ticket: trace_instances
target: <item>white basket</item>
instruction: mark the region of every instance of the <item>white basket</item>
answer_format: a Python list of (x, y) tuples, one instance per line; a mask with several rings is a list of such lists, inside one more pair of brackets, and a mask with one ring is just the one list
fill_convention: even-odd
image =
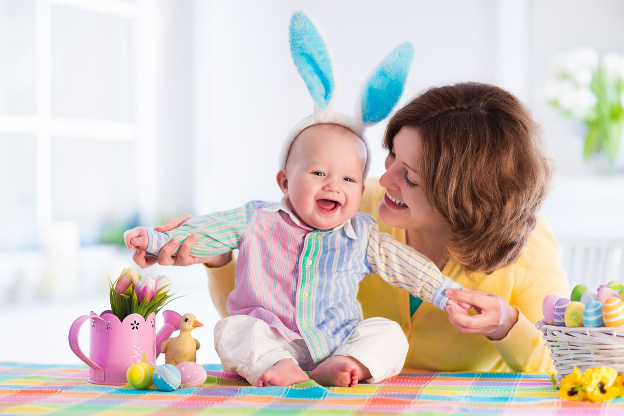
[(588, 368), (593, 368), (605, 366), (612, 367), (619, 373), (624, 372), (624, 327), (577, 327), (573, 328), (549, 325), (543, 320), (536, 323), (536, 327), (542, 331), (542, 336), (551, 352), (551, 356), (558, 373), (557, 380), (561, 379), (573, 372), (574, 365), (582, 372)]

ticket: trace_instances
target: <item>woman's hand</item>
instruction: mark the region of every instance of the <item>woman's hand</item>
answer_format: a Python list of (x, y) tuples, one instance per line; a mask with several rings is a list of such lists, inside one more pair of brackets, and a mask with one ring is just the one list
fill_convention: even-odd
[(485, 336), (493, 340), (500, 340), (505, 338), (518, 319), (518, 311), (502, 298), (495, 294), (466, 287), (460, 290), (454, 289), (450, 289), (446, 291), (447, 296), (454, 301), (471, 305), (478, 314), (470, 316), (466, 310), (450, 302), (446, 309), (451, 324), (462, 333), (474, 334)]
[[(168, 265), (185, 266), (200, 263), (204, 263), (211, 267), (220, 267), (228, 263), (231, 259), (231, 252), (209, 257), (197, 257), (190, 254), (192, 248), (197, 240), (197, 236), (190, 236), (183, 242), (175, 256), (172, 256), (173, 251), (178, 247), (179, 243), (176, 239), (172, 239), (163, 246), (158, 256), (159, 257), (147, 256), (145, 250), (141, 249), (136, 250), (132, 258), (138, 266), (145, 268), (150, 266), (155, 263), (162, 265)], [(176, 218), (167, 221), (161, 226), (155, 228), (156, 231), (163, 232), (169, 231), (179, 226), (192, 217), (190, 214), (184, 214)]]

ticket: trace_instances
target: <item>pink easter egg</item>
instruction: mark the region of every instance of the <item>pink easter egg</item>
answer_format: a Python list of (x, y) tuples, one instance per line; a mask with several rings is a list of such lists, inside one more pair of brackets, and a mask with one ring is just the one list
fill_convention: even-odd
[(180, 371), (181, 375), (181, 382), (180, 386), (183, 388), (190, 387), (199, 387), (206, 381), (207, 377), (207, 373), (205, 369), (200, 365), (194, 362), (188, 361), (180, 363), (176, 366)]
[(554, 325), (554, 310), (555, 302), (561, 298), (559, 295), (549, 294), (544, 298), (542, 306), (543, 314), (545, 322), (550, 325)]
[(619, 298), (620, 296), (616, 291), (612, 289), (605, 286), (601, 288), (598, 292), (596, 299), (597, 300), (603, 303), (608, 299), (611, 298)]
[(555, 302), (554, 308), (554, 312), (553, 317), (554, 325), (559, 326), (566, 326), (565, 321), (565, 311), (568, 306), (571, 302), (571, 300), (566, 298), (561, 298)]

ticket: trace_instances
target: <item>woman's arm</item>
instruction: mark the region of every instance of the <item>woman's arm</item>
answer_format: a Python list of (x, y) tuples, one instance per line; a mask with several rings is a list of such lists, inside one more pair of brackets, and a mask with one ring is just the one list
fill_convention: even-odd
[(227, 300), (230, 293), (234, 290), (235, 284), (235, 275), (236, 261), (231, 255), (227, 263), (221, 266), (212, 267), (205, 263), (206, 269), (208, 276), (208, 287), (211, 299), (216, 309), (222, 318), (229, 316), (227, 309)]
[(569, 296), (570, 290), (565, 274), (560, 265), (559, 248), (546, 223), (541, 219), (532, 234), (521, 258), (517, 263), (488, 276), (489, 280), (505, 277), (513, 280), (513, 289), (506, 295), (468, 289), (446, 292), (450, 299), (463, 299), (475, 306), (476, 315), (471, 316), (452, 306), (449, 311), (449, 320), (461, 332), (482, 335), (489, 338), (511, 371), (523, 371), (544, 372), (552, 370), (552, 362), (548, 348), (544, 344), (540, 331), (535, 328), (535, 323), (542, 318), (542, 301), (547, 294), (555, 294), (563, 297)]

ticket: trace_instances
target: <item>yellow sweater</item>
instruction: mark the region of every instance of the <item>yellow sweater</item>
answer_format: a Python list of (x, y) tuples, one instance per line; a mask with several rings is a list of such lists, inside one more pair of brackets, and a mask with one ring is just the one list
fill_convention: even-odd
[[(492, 371), (545, 372), (554, 370), (549, 354), (534, 323), (542, 318), (542, 300), (548, 293), (569, 297), (570, 289), (559, 261), (559, 248), (545, 221), (540, 219), (519, 261), (487, 276), (478, 272), (467, 276), (463, 267), (451, 260), (445, 266), (443, 273), (463, 285), (499, 295), (519, 310), (518, 321), (505, 339), (493, 342), (482, 336), (462, 334), (451, 325), (445, 312), (427, 303), (422, 302), (414, 314), (410, 317), (409, 293), (391, 286), (375, 275), (369, 275), (360, 284), (358, 298), (362, 305), (364, 317), (382, 316), (397, 321), (403, 329), (408, 339), (410, 347), (405, 364), (406, 368), (440, 371), (463, 371), (486, 372)], [(217, 309), (223, 316), (227, 315), (225, 304), (227, 297), (233, 286), (234, 260), (226, 266), (216, 269), (208, 269), (210, 293)], [(402, 242), (406, 241), (405, 230), (387, 226), (378, 218), (378, 206), (385, 192), (376, 179), (368, 179), (359, 211), (371, 214), (378, 220), (381, 232), (386, 232)]]

